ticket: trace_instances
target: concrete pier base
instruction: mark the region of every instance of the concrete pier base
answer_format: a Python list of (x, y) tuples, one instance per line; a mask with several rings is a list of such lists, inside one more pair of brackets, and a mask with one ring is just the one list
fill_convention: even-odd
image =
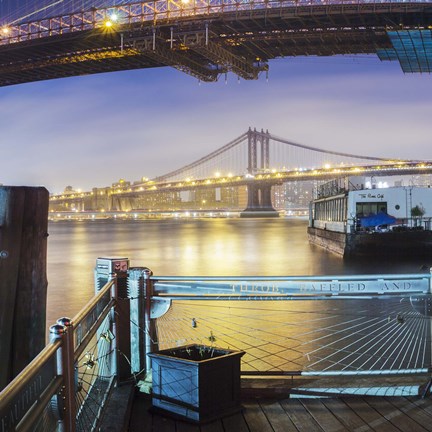
[(240, 213), (240, 217), (243, 218), (262, 218), (275, 217), (279, 217), (279, 212), (275, 210), (259, 210), (261, 209), (253, 210), (249, 210), (247, 209), (241, 212)]

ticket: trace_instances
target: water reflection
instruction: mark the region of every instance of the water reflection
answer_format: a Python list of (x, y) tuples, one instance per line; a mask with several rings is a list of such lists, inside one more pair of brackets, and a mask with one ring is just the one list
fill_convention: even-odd
[(427, 271), (431, 263), (417, 260), (399, 262), (391, 261), (353, 261), (347, 262), (336, 256), (308, 243), (306, 232), (307, 221), (300, 219), (223, 219), (123, 221), (119, 220), (73, 221), (50, 222), (48, 250), (48, 301), (47, 322), (52, 323), (60, 316), (66, 315), (73, 316), (93, 295), (94, 286), (93, 271), (97, 257), (129, 257), (132, 266), (148, 266), (157, 275), (247, 275), (254, 276), (346, 274), (400, 273), (418, 272), (423, 265)]

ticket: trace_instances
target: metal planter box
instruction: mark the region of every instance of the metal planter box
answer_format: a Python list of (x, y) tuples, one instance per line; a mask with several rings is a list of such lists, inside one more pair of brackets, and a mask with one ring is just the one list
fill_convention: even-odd
[(193, 344), (159, 351), (148, 355), (152, 360), (152, 384), (153, 388), (152, 403), (154, 408), (194, 422), (206, 422), (241, 410), (240, 393), (240, 361), (245, 352), (218, 348), (202, 345)]

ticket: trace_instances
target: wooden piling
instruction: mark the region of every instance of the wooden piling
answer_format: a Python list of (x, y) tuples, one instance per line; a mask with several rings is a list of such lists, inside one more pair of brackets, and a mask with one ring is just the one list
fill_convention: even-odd
[(49, 193), (44, 187), (24, 187), (0, 186), (0, 391), (45, 347), (46, 306), (47, 288), (46, 266)]

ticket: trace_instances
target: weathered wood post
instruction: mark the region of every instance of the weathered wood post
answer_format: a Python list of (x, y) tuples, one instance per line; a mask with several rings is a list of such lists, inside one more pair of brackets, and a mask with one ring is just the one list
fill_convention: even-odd
[(0, 186), (0, 391), (45, 347), (46, 305), (47, 284), (46, 267), (47, 239), (49, 193), (44, 187), (22, 187)]

